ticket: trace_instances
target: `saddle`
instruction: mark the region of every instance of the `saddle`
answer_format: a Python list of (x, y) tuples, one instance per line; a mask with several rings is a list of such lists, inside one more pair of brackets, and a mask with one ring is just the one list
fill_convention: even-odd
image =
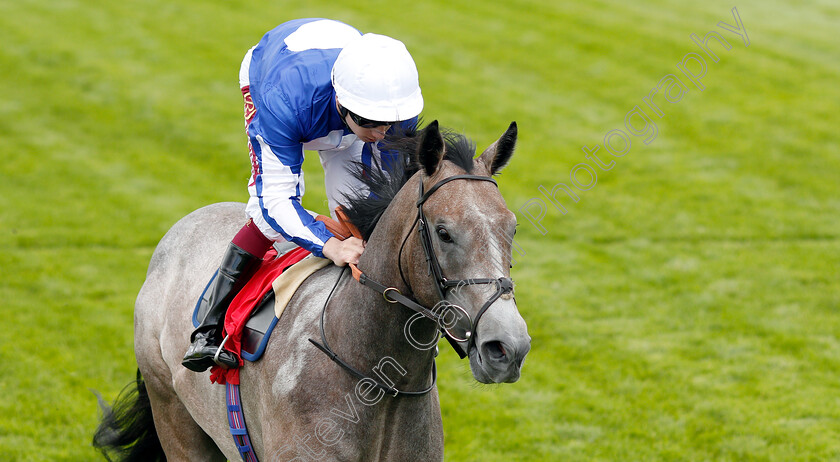
[[(268, 339), (286, 303), (278, 307), (276, 302), (277, 296), (273, 287), (275, 281), (284, 276), (286, 272), (296, 264), (309, 256), (309, 252), (290, 242), (282, 242), (267, 252), (260, 267), (235, 297), (228, 309), (229, 314), (234, 315), (246, 309), (247, 313), (245, 325), (241, 330), (241, 358), (248, 361), (256, 361), (261, 357)], [(200, 303), (200, 298), (192, 315), (193, 326), (197, 327), (206, 314), (209, 305)], [(215, 273), (205, 289), (210, 287), (217, 274)], [(322, 265), (315, 267), (310, 266), (314, 271), (326, 265), (325, 261)], [(294, 286), (285, 301), (293, 294)], [(225, 325), (232, 316), (226, 316)], [(234, 323), (241, 320), (233, 319)]]
[[(259, 360), (263, 354), (268, 341), (286, 305), (302, 282), (310, 275), (332, 262), (327, 259), (317, 258), (308, 251), (290, 242), (277, 243), (266, 254), (260, 267), (252, 276), (232, 301), (225, 317), (225, 335), (229, 337), (223, 342), (223, 347), (236, 354), (243, 360), (251, 362)], [(317, 220), (324, 222), (327, 227), (338, 239), (343, 240), (351, 235), (350, 227), (342, 210), (336, 210), (342, 224), (325, 216), (317, 216)], [(238, 383), (238, 369), (225, 370), (215, 365), (211, 370), (211, 381), (223, 384), (227, 382)], [(200, 302), (205, 293), (201, 293), (192, 315), (192, 322), (195, 328), (205, 316), (208, 307)], [(210, 287), (218, 273), (214, 273), (203, 292)]]

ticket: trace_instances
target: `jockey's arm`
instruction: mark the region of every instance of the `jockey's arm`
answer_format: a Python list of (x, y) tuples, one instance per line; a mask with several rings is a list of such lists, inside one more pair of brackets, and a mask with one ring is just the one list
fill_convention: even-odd
[(256, 192), (262, 197), (261, 201), (262, 215), (273, 229), (287, 240), (293, 242), (310, 251), (317, 256), (328, 258), (341, 267), (348, 263), (357, 263), (364, 247), (361, 239), (353, 238), (341, 241), (328, 231), (323, 223), (314, 219), (313, 214), (303, 208), (300, 201), (304, 191), (302, 166), (303, 162), (302, 140), (311, 138), (301, 117), (306, 111), (293, 111), (285, 102), (278, 99), (268, 99), (263, 108), (266, 112), (263, 125), (263, 138), (255, 140), (260, 147), (258, 183), (261, 190)]
[[(354, 237), (341, 242), (330, 232), (322, 222), (316, 220), (310, 212), (303, 208), (300, 200), (303, 188), (302, 154), (299, 146), (286, 148), (274, 146), (263, 152), (258, 182), (260, 190), (262, 215), (273, 230), (284, 238), (308, 250), (317, 256), (331, 259), (338, 267), (349, 263), (356, 263), (364, 248), (362, 241)], [(288, 165), (284, 165), (283, 159), (294, 160)]]

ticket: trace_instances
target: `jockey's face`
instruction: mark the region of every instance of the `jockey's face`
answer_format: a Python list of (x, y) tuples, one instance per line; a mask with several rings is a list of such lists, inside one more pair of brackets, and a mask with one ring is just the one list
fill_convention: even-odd
[[(390, 128), (392, 124), (381, 122), (373, 122), (362, 119), (341, 107), (336, 98), (336, 107), (340, 114), (344, 113), (344, 123), (358, 138), (364, 142), (377, 142), (383, 139)], [(362, 126), (358, 120), (361, 120)]]
[(370, 128), (362, 127), (357, 124), (348, 113), (345, 117), (345, 122), (347, 125), (359, 139), (365, 142), (377, 142), (384, 139), (386, 132), (392, 125), (383, 125)]

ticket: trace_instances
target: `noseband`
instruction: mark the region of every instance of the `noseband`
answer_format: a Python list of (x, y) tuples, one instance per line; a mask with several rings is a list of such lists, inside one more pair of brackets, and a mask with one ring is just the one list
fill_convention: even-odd
[[(403, 274), (401, 260), (403, 249), (413, 229), (417, 227), (431, 276), (435, 279), (435, 284), (440, 300), (434, 307), (443, 304), (443, 309), (430, 309), (402, 294), (394, 287), (388, 287), (368, 277), (356, 265), (350, 264), (353, 276), (359, 282), (382, 294), (384, 299), (390, 303), (398, 303), (435, 322), (440, 332), (449, 342), (461, 359), (468, 356), (475, 343), (475, 333), (482, 315), (502, 295), (512, 293), (514, 286), (512, 279), (507, 277), (450, 280), (445, 277), (434, 250), (426, 216), (423, 211), (423, 206), (427, 199), (443, 185), (455, 180), (468, 180), (487, 181), (497, 185), (496, 181), (489, 177), (465, 174), (451, 176), (440, 181), (424, 192), (424, 187), (422, 178), (419, 183), (419, 198), (416, 203), (418, 210), (415, 220), (402, 242), (398, 257), (400, 276), (406, 286), (410, 287)], [(469, 314), (461, 307), (446, 301), (446, 296), (453, 287), (459, 288), (477, 284), (496, 284), (496, 290), (478, 312), (474, 320), (470, 319)], [(325, 353), (334, 361), (358, 378), (365, 379), (369, 378), (339, 358), (327, 343), (324, 328), (324, 313), (332, 295), (331, 291), (321, 317), (321, 329), (322, 345), (310, 338), (311, 342)], [(400, 394), (412, 396), (425, 395), (435, 386), (436, 374), (434, 366), (431, 386), (424, 390), (416, 392), (405, 392), (374, 381), (377, 387), (394, 396)], [(451, 331), (465, 316), (469, 326), (462, 339)], [(459, 312), (454, 322), (447, 322), (444, 317), (451, 308)], [(340, 209), (337, 214), (340, 220), (354, 230)], [(460, 345), (464, 342), (468, 343), (465, 349)]]

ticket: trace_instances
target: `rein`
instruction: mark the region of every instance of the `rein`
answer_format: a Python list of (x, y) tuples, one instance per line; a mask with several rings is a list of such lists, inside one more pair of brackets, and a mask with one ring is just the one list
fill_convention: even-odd
[[(422, 208), (427, 199), (443, 185), (455, 180), (466, 180), (489, 181), (496, 185), (496, 181), (489, 177), (464, 174), (451, 176), (440, 181), (424, 192), (422, 178), (420, 182), (419, 197), (416, 203), (418, 210), (416, 218), (404, 240), (398, 256), (398, 264), (403, 282), (408, 286), (402, 273), (401, 257), (403, 248), (414, 227), (418, 225), (418, 231), (431, 275), (435, 278), (436, 286), (441, 302), (446, 303), (446, 308), (440, 312), (430, 309), (403, 295), (397, 288), (386, 286), (368, 277), (354, 264), (349, 264), (354, 279), (381, 294), (386, 301), (393, 304), (398, 303), (434, 322), (461, 359), (468, 356), (475, 343), (475, 334), (481, 316), (500, 296), (513, 292), (514, 284), (510, 278), (483, 278), (452, 280), (445, 278), (434, 250), (426, 218)], [(436, 384), (436, 363), (432, 364), (432, 384), (422, 391), (401, 391), (367, 376), (344, 361), (329, 347), (326, 338), (324, 324), (326, 309), (338, 284), (344, 275), (343, 269), (324, 305), (320, 319), (321, 343), (308, 339), (332, 360), (358, 379), (370, 381), (378, 388), (391, 395), (421, 396), (430, 392)], [(445, 301), (446, 296), (451, 288), (477, 284), (496, 284), (496, 291), (480, 309), (474, 320), (470, 320), (470, 316), (462, 307)], [(359, 231), (348, 219), (343, 210), (339, 207), (335, 212), (340, 222), (349, 229), (352, 235), (361, 239)], [(464, 315), (469, 322), (469, 326), (462, 339), (450, 331)], [(463, 314), (456, 319), (454, 323), (447, 323), (444, 318), (448, 308), (455, 308)], [(466, 350), (460, 345), (467, 341)]]
[(436, 370), (436, 363), (432, 362), (432, 384), (427, 388), (420, 391), (401, 391), (394, 387), (389, 386), (369, 377), (344, 361), (331, 349), (327, 341), (325, 332), (324, 323), (326, 308), (333, 295), (334, 292), (346, 272), (346, 268), (343, 268), (326, 301), (320, 317), (320, 322), (321, 344), (309, 338), (309, 341), (327, 355), (331, 359), (359, 380), (367, 380), (386, 393), (394, 397), (399, 395), (412, 396), (421, 396), (430, 392), (435, 386), (437, 377)]

